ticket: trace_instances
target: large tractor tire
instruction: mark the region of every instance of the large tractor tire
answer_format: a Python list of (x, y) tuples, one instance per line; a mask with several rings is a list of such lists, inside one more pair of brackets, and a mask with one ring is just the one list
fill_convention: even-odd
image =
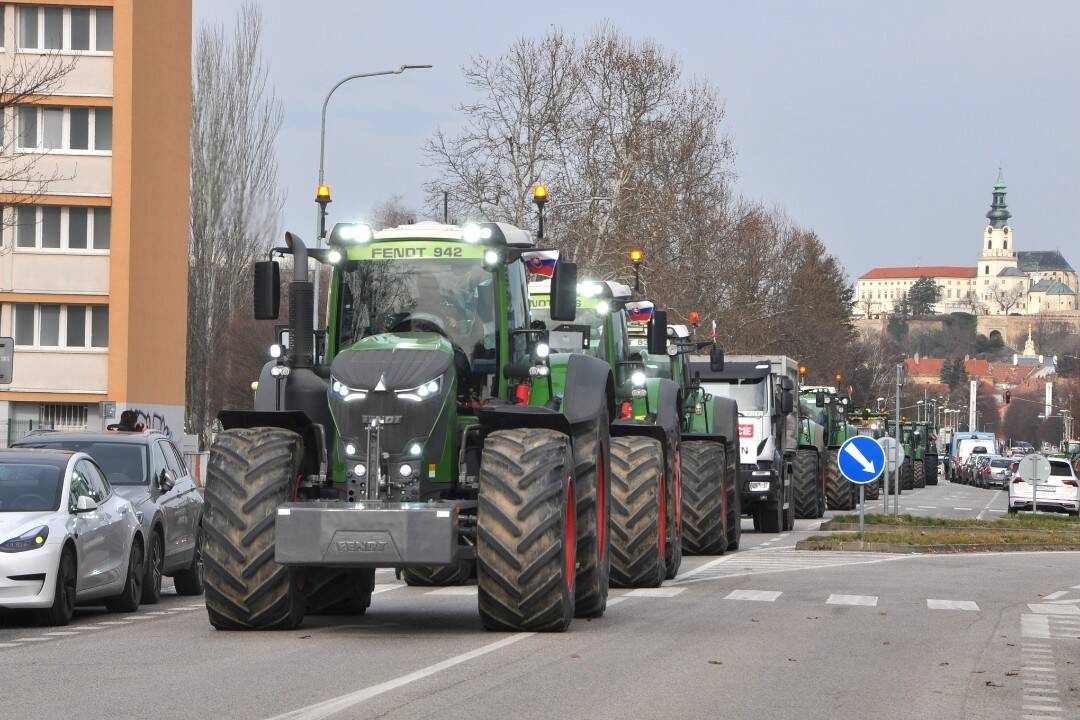
[(913, 469), (914, 461), (910, 459), (906, 459), (902, 465), (901, 474), (901, 491), (909, 491), (914, 489), (914, 471)]
[(876, 500), (880, 498), (882, 483), (880, 476), (879, 479), (873, 481), (865, 486), (865, 500)]
[(797, 451), (793, 461), (793, 474), (792, 483), (796, 518), (809, 519), (821, 517), (821, 476), (820, 459), (816, 450), (804, 448)]
[(937, 486), (938, 482), (939, 468), (938, 455), (929, 454), (924, 457), (925, 469), (925, 485)]
[(726, 468), (725, 448), (718, 443), (705, 441), (687, 441), (682, 444), (682, 486), (683, 542), (688, 555), (720, 555), (725, 553), (728, 546), (727, 519), (724, 514), (729, 510), (725, 496), (727, 489), (723, 481)]
[(659, 441), (647, 437), (631, 436), (613, 438), (610, 445), (611, 457), (611, 584), (616, 587), (659, 587), (666, 576), (665, 550), (666, 520), (663, 449)]
[(683, 552), (682, 531), (682, 498), (681, 443), (667, 457), (664, 479), (665, 501), (664, 505), (666, 514), (665, 525), (667, 536), (665, 551), (665, 579), (674, 579), (678, 574), (681, 564)]
[(363, 615), (370, 605), (375, 582), (375, 569), (338, 570), (330, 568), (320, 568), (309, 572), (305, 579), (305, 593), (307, 600), (307, 613), (313, 615)]
[(925, 460), (916, 460), (913, 462), (912, 479), (912, 484), (914, 488), (923, 488), (926, 486), (925, 467)]
[[(738, 550), (741, 542), (741, 525), (742, 521), (741, 494), (738, 479), (738, 470), (737, 466), (733, 468), (725, 466), (724, 475), (724, 486), (727, 499), (727, 519), (726, 524), (727, 532), (727, 552), (733, 552)], [(738, 447), (736, 444), (731, 455), (726, 449), (725, 454), (731, 457), (737, 457)]]
[(514, 429), (489, 433), (482, 452), (478, 509), (477, 574), (479, 614), (486, 629), (501, 631), (564, 631), (574, 616), (576, 548), (577, 540), (571, 451), (568, 436), (555, 431), (539, 429)]
[(605, 413), (598, 424), (585, 432), (577, 434), (574, 446), (575, 462), (575, 497), (577, 505), (576, 525), (578, 534), (575, 613), (576, 617), (600, 617), (605, 613), (609, 587), (610, 557), (608, 548), (610, 537), (610, 491), (608, 479), (610, 474), (609, 441), (609, 419)]
[(219, 630), (267, 629), (293, 629), (301, 623), (305, 609), (305, 599), (301, 590), (302, 573), (274, 562), (275, 517), (278, 506), (293, 498), (303, 450), (300, 435), (277, 427), (227, 430), (218, 435), (209, 455), (203, 520), (206, 605), (210, 623)]
[(448, 565), (410, 567), (402, 569), (402, 578), (410, 587), (443, 587), (464, 585), (469, 581), (472, 575), (472, 563), (469, 559)]
[(855, 506), (851, 490), (851, 484), (842, 474), (839, 469), (838, 460), (836, 452), (828, 452), (826, 459), (826, 495), (828, 508), (834, 510), (852, 510)]

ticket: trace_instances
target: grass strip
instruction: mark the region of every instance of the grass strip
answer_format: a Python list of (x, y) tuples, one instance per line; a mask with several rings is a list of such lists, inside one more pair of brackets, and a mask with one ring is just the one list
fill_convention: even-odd
[[(865, 515), (865, 523), (868, 527), (872, 525), (912, 526), (950, 528), (967, 528), (976, 527), (985, 528), (1020, 529), (1080, 532), (1080, 521), (1076, 518), (1064, 515), (1059, 516), (1049, 515), (1019, 514), (1008, 517), (991, 520), (959, 519), (921, 516), (906, 514), (898, 515), (873, 513)], [(837, 524), (858, 524), (858, 514), (836, 515), (831, 521)]]

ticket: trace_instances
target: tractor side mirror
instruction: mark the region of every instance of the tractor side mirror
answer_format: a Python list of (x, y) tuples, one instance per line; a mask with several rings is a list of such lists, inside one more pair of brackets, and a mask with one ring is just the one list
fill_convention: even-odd
[(783, 390), (781, 394), (780, 403), (780, 410), (783, 415), (788, 415), (792, 413), (794, 408), (794, 398), (793, 391), (789, 390)]
[(254, 272), (254, 316), (256, 320), (271, 320), (279, 318), (280, 296), (280, 270), (278, 262), (272, 261), (259, 261), (255, 263)]
[(824, 407), (826, 403), (825, 394), (823, 391), (816, 391), (815, 402), (816, 407)]
[(710, 352), (710, 372), (722, 372), (724, 368), (725, 362), (724, 352), (722, 348), (718, 346), (714, 346)]
[(648, 325), (648, 333), (647, 337), (648, 351), (651, 354), (662, 355), (667, 355), (667, 313), (663, 310), (655, 310), (653, 316)]
[(560, 260), (556, 265), (552, 278), (550, 288), (550, 316), (553, 321), (572, 322), (576, 318), (577, 296), (577, 264)]

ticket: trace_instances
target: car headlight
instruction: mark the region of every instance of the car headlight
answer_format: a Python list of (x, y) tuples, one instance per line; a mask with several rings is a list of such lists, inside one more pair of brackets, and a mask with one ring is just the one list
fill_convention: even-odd
[(441, 394), (442, 376), (434, 378), (434, 379), (411, 388), (396, 390), (395, 393), (398, 398), (419, 402)]
[(10, 553), (21, 552), (34, 549), (43, 545), (48, 537), (49, 531), (49, 527), (44, 525), (33, 529), (17, 537), (8, 540), (0, 544), (0, 551)]
[(337, 395), (346, 402), (358, 401), (366, 398), (368, 390), (350, 387), (336, 379), (332, 378), (331, 385), (331, 392)]

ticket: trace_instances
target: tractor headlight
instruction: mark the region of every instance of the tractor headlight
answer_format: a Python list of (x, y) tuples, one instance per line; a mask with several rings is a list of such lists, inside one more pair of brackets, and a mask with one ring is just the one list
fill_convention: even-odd
[(486, 269), (493, 269), (499, 266), (501, 262), (501, 256), (499, 252), (493, 249), (485, 251), (483, 258), (483, 264)]
[(330, 249), (326, 256), (327, 262), (332, 265), (336, 265), (342, 260), (342, 256), (340, 252), (335, 249)]
[(634, 372), (631, 376), (631, 383), (636, 387), (643, 387), (646, 381), (646, 377), (645, 373), (639, 370)]
[(273, 377), (278, 378), (288, 376), (290, 373), (290, 367), (283, 365), (276, 365), (270, 368), (270, 373)]
[(483, 240), (491, 239), (492, 230), (487, 227), (482, 227), (474, 223), (468, 223), (462, 229), (462, 237), (467, 243), (475, 244)]
[(406, 463), (407, 464), (402, 464), (399, 468), (399, 474), (403, 477), (408, 477), (412, 475), (413, 470), (412, 466)]
[(607, 315), (610, 311), (610, 304), (606, 301), (602, 300), (597, 303), (596, 308), (598, 314), (603, 315)]
[(269, 353), (270, 357), (276, 359), (281, 357), (283, 350), (281, 344), (274, 344), (269, 347)]
[(357, 447), (352, 443), (347, 443), (344, 448), (346, 455), (351, 456), (355, 456), (357, 453)]
[(412, 456), (419, 456), (422, 451), (422, 446), (418, 443), (414, 443), (410, 445), (408, 452)]
[(28, 531), (15, 538), (12, 538), (0, 544), (0, 552), (13, 553), (26, 551), (34, 549), (43, 545), (49, 534), (49, 530), (48, 526), (43, 525)]
[(395, 391), (396, 396), (401, 399), (411, 400), (417, 402), (439, 395), (442, 383), (442, 376), (438, 377), (415, 387)]
[(337, 239), (344, 243), (365, 243), (372, 240), (374, 233), (371, 227), (365, 224), (359, 223), (339, 223), (335, 225), (331, 240)]
[(353, 470), (354, 474), (358, 477), (364, 477), (366, 474), (366, 467), (362, 464), (357, 464)]
[(364, 389), (353, 388), (335, 379), (332, 379), (331, 386), (331, 391), (339, 396), (346, 402), (351, 402), (365, 399), (368, 391)]

